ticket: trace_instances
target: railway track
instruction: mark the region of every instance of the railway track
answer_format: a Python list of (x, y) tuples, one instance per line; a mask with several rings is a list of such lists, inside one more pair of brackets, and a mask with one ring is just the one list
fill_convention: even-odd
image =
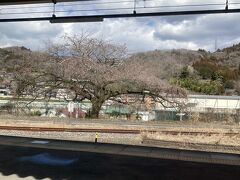
[(215, 135), (219, 135), (219, 134), (227, 136), (233, 136), (240, 135), (240, 133), (231, 132), (227, 133), (213, 132), (190, 131), (181, 131), (161, 130), (150, 130), (130, 129), (114, 129), (94, 128), (61, 128), (41, 127), (29, 127), (7, 126), (0, 126), (0, 130), (9, 130), (22, 131), (49, 132), (79, 132), (94, 133), (98, 132), (99, 133), (108, 133), (127, 134), (141, 134), (142, 132), (153, 133), (159, 133), (171, 135), (190, 135), (194, 136), (201, 135), (208, 136)]
[(97, 133), (95, 132), (102, 133), (111, 133), (128, 134), (140, 134), (141, 132), (140, 130), (136, 130), (118, 129), (98, 129), (80, 128), (55, 128), (37, 127), (23, 127), (5, 126), (0, 126), (0, 130), (7, 130), (24, 131), (35, 131), (46, 132), (44, 131), (53, 132), (82, 132)]

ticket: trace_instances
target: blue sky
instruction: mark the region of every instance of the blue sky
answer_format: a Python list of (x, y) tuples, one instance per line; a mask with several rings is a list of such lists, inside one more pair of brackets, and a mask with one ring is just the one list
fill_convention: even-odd
[[(195, 50), (201, 48), (212, 51), (214, 50), (215, 40), (217, 39), (219, 48), (221, 48), (240, 42), (240, 22), (239, 24), (240, 14), (223, 14), (221, 15), (184, 16), (164, 17), (133, 18), (119, 19), (108, 19), (100, 23), (57, 24), (51, 24), (47, 22), (0, 23), (0, 47), (13, 46), (25, 46), (34, 50), (43, 49), (45, 41), (58, 41), (60, 37), (66, 34), (77, 34), (83, 31), (90, 33), (93, 37), (104, 39), (119, 44), (125, 44), (128, 48), (130, 52), (135, 52), (159, 49), (174, 49), (183, 48)], [(125, 0), (116, 0), (125, 2), (119, 3), (103, 3), (106, 2), (114, 2), (114, 0), (99, 0), (100, 4), (85, 5), (74, 2), (71, 6), (67, 3), (57, 5), (57, 11), (70, 10), (89, 10), (96, 9), (129, 8), (133, 8), (133, 3)], [(6, 6), (0, 8), (0, 18), (7, 18), (15, 16), (13, 15), (7, 15), (3, 13), (16, 12), (22, 12), (37, 11), (35, 12), (49, 11), (49, 13), (41, 13), (37, 15), (42, 16), (50, 16), (52, 13), (52, 4), (48, 7), (40, 7), (46, 4), (36, 6), (26, 5), (25, 8), (10, 9)], [(153, 0), (145, 3), (146, 7), (186, 4), (225, 3), (225, 0), (174, 0), (170, 1), (162, 0)], [(72, 15), (83, 15), (88, 14), (132, 12), (132, 9), (117, 11), (77, 11)], [(169, 8), (147, 9), (141, 9), (137, 11), (163, 11), (192, 9), (194, 7), (186, 7), (182, 8)], [(138, 0), (138, 7), (144, 7), (143, 1)], [(58, 17), (67, 13), (57, 12)], [(221, 6), (213, 6), (210, 8), (225, 8)], [(239, 5), (231, 5), (230, 8), (239, 7)], [(240, 0), (230, 0), (230, 2), (240, 2)], [(36, 16), (34, 13), (27, 16)], [(205, 9), (211, 7), (200, 7)], [(16, 15), (20, 17), (27, 15)], [(197, 10), (199, 7), (195, 7)]]

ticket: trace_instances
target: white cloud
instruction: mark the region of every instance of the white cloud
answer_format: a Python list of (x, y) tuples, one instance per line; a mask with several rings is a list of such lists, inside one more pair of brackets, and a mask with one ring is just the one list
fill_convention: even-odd
[[(11, 45), (15, 45), (24, 46), (35, 49), (38, 49), (42, 47), (44, 41), (48, 40), (53, 41), (65, 34), (76, 34), (82, 31), (87, 31), (97, 38), (102, 38), (110, 41), (114, 43), (125, 44), (129, 48), (130, 52), (143, 51), (158, 49), (185, 48), (192, 49), (205, 48), (208, 50), (214, 50), (214, 42), (217, 37), (219, 43), (219, 47), (222, 47), (236, 43), (240, 40), (240, 24), (237, 23), (240, 16), (239, 14), (223, 15), (185, 16), (158, 17), (119, 19), (108, 19), (101, 23), (57, 24), (51, 24), (47, 22), (8, 23), (0, 23), (0, 46), (3, 47)], [(167, 1), (160, 0), (158, 1), (154, 1), (156, 5), (160, 6), (164, 5), (185, 4), (223, 3), (224, 4), (226, 0), (180, 0)], [(87, 8), (109, 8), (115, 7), (112, 5), (104, 4), (99, 7), (95, 5)], [(121, 6), (123, 7), (131, 5), (133, 4), (126, 3)], [(150, 1), (144, 5), (150, 6), (152, 5)], [(57, 10), (63, 10), (67, 7), (62, 7)], [(139, 3), (138, 6), (143, 6), (143, 3)], [(44, 11), (40, 7), (38, 11)], [(80, 8), (78, 5), (74, 8)]]

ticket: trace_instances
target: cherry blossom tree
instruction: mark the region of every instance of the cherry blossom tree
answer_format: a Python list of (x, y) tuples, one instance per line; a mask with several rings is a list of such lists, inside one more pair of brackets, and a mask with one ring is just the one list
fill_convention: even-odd
[(187, 96), (182, 89), (170, 85), (159, 78), (154, 73), (150, 68), (141, 63), (134, 57), (130, 58), (128, 54), (125, 46), (113, 44), (109, 42), (93, 38), (85, 34), (81, 34), (72, 37), (68, 36), (65, 37), (63, 43), (53, 44), (48, 45), (48, 51), (44, 53), (30, 53), (22, 55), (18, 62), (18, 66), (14, 68), (15, 79), (17, 83), (16, 94), (30, 94), (36, 97), (49, 95), (53, 91), (57, 89), (65, 89), (72, 94), (72, 101), (80, 101), (87, 99), (93, 104), (90, 113), (90, 118), (98, 118), (103, 103), (110, 99), (123, 103), (128, 103), (118, 97), (125, 95), (139, 95), (143, 97), (148, 96), (164, 105), (169, 104), (176, 106), (180, 105), (177, 99)]

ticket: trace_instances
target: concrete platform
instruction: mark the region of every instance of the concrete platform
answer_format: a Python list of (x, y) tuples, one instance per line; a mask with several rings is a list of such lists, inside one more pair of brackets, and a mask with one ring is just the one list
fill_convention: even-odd
[(0, 145), (37, 148), (45, 149), (62, 150), (85, 152), (100, 153), (105, 154), (120, 155), (140, 157), (157, 158), (161, 159), (176, 160), (193, 162), (206, 163), (216, 164), (231, 165), (235, 165), (240, 166), (240, 155), (234, 154), (207, 152), (196, 151), (182, 150), (162, 148), (155, 147), (137, 146), (123, 145), (115, 144), (93, 143), (89, 142), (67, 141), (56, 140), (46, 139), (41, 139), (20, 137), (0, 136)]
[[(140, 157), (135, 156), (100, 153), (49, 149), (41, 148), (25, 147), (4, 145), (0, 145), (0, 180), (35, 180), (37, 179), (46, 180), (108, 180), (187, 180), (238, 180), (240, 176), (240, 166), (223, 165), (217, 164), (203, 163), (156, 158)], [(146, 152), (141, 150), (137, 151), (131, 148), (128, 148), (127, 152)], [(106, 146), (99, 146), (101, 150)]]

